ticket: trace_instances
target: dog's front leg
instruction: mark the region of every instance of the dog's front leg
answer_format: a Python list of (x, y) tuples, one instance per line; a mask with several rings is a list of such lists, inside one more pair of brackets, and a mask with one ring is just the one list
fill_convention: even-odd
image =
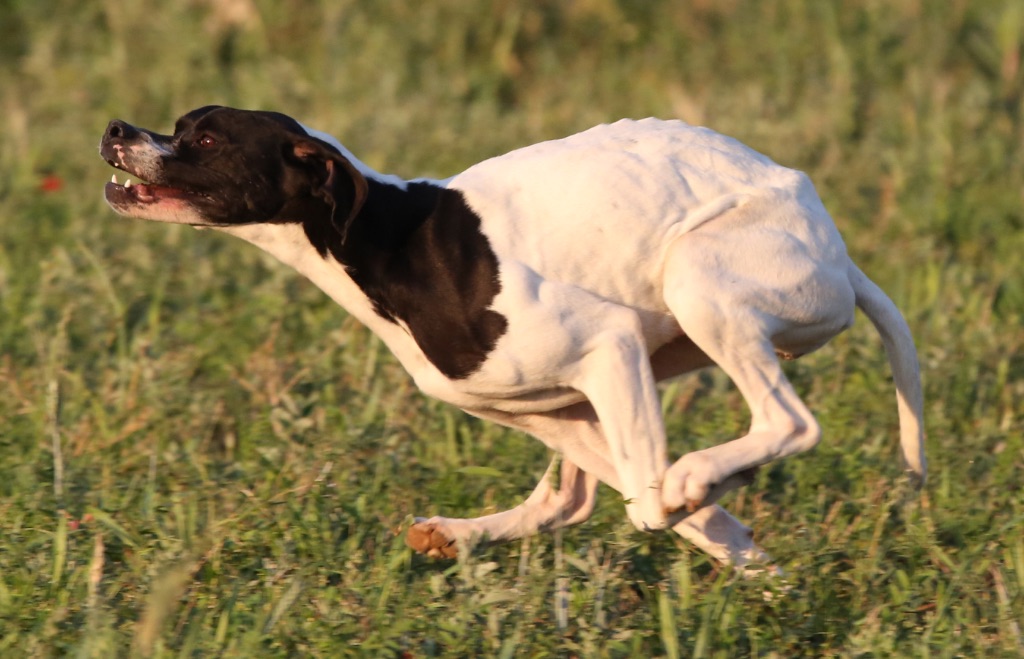
[(605, 322), (615, 328), (594, 337), (580, 362), (573, 386), (586, 396), (595, 410), (607, 442), (608, 456), (617, 474), (629, 518), (638, 529), (647, 531), (664, 529), (669, 525), (662, 501), (661, 486), (667, 462), (666, 439), (659, 399), (647, 350), (636, 314), (622, 310), (608, 312)]
[[(585, 521), (594, 507), (597, 481), (603, 482), (617, 491), (623, 491), (618, 474), (611, 461), (606, 437), (592, 405), (587, 401), (551, 412), (525, 415), (489, 413), (480, 416), (533, 435), (564, 457), (555, 458), (534, 492), (524, 503), (511, 510), (474, 519), (453, 519), (437, 517), (418, 521), (410, 530), (406, 541), (414, 550), (436, 557), (455, 557), (459, 540), (470, 541), (486, 537), (489, 542), (509, 541), (544, 531)], [(766, 553), (754, 542), (752, 530), (717, 505), (707, 505), (692, 514), (680, 513), (672, 516), (672, 529), (684, 538), (723, 563), (754, 572), (752, 565), (768, 565), (771, 571), (777, 572)], [(558, 463), (562, 474), (555, 489), (552, 477)]]
[(593, 511), (598, 481), (596, 477), (580, 469), (575, 463), (556, 455), (532, 494), (521, 504), (513, 509), (473, 519), (458, 519), (439, 517), (427, 519), (418, 518), (407, 534), (406, 543), (416, 551), (430, 556), (452, 558), (457, 555), (459, 543), (494, 543), (510, 541), (538, 533), (576, 524), (586, 520)]
[[(622, 488), (617, 472), (611, 462), (609, 449), (604, 430), (592, 405), (587, 401), (551, 412), (507, 419), (494, 419), (528, 432), (547, 444), (564, 452), (589, 473), (595, 475), (608, 486), (621, 492)], [(690, 515), (683, 512), (672, 515), (669, 522), (675, 532), (722, 563), (740, 568), (747, 574), (753, 574), (764, 568), (777, 575), (779, 569), (771, 564), (771, 559), (753, 540), (753, 530), (742, 523), (720, 506), (712, 504), (703, 507)], [(698, 360), (684, 360), (677, 354), (676, 364), (689, 363), (697, 364)], [(660, 364), (663, 370), (668, 365), (664, 361)]]

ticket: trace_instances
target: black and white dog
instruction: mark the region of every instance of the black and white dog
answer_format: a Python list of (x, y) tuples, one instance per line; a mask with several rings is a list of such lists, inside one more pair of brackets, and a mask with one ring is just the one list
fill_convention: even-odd
[[(473, 519), (420, 518), (406, 537), (413, 549), (435, 556), (454, 556), (461, 540), (506, 541), (584, 521), (591, 513), (599, 480), (622, 492), (631, 522), (642, 530), (673, 529), (716, 558), (740, 567), (767, 559), (747, 528), (714, 502), (750, 479), (755, 467), (812, 448), (819, 442), (820, 427), (787, 380), (778, 362), (816, 350), (853, 323), (855, 307), (862, 309), (881, 334), (896, 385), (903, 459), (917, 481), (925, 477), (921, 386), (915, 348), (907, 325), (889, 298), (857, 268), (809, 179), (720, 134), (676, 121), (621, 121), (489, 159), (448, 180), (406, 180), (375, 173), (334, 139), (281, 114), (208, 106), (188, 113), (177, 122), (173, 135), (162, 135), (115, 120), (107, 127), (99, 150), (107, 162), (142, 181), (106, 184), (105, 196), (114, 211), (132, 217), (215, 228), (253, 243), (299, 271), (381, 337), (424, 392), (478, 416), (530, 433), (559, 454), (531, 496), (512, 510)], [(715, 364), (733, 379), (753, 413), (747, 435), (669, 461), (656, 382)]]

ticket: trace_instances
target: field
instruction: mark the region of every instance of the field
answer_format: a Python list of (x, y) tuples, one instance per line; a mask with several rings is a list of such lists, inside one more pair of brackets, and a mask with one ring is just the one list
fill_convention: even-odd
[[(195, 0), (179, 3), (0, 0), (0, 655), (7, 657), (559, 656), (1024, 657), (1024, 5), (1020, 1), (608, 0), (466, 3), (449, 0)], [(917, 340), (925, 378), (930, 481), (920, 493), (906, 486), (898, 461), (895, 395), (880, 340), (865, 318), (820, 352), (785, 366), (824, 429), (817, 450), (761, 470), (755, 483), (724, 501), (787, 572), (786, 581), (739, 577), (672, 536), (633, 531), (615, 494), (605, 488), (594, 518), (582, 526), (445, 562), (411, 555), (401, 536), (415, 515), (475, 516), (517, 505), (541, 476), (549, 457), (541, 444), (422, 397), (383, 345), (309, 283), (250, 246), (215, 233), (125, 220), (106, 208), (101, 191), (111, 172), (95, 152), (100, 135), (112, 117), (168, 132), (180, 113), (210, 103), (279, 110), (337, 136), (369, 166), (408, 177), (450, 175), (486, 157), (626, 116), (678, 118), (712, 127), (812, 176), (857, 262), (901, 307)], [(737, 391), (721, 373), (708, 370), (662, 389), (673, 456), (742, 434), (750, 417)]]

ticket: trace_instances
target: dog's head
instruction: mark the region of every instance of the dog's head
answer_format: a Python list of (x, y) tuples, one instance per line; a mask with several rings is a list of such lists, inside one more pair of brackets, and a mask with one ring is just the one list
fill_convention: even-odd
[(143, 181), (138, 184), (118, 184), (115, 176), (105, 189), (106, 200), (115, 211), (126, 216), (150, 220), (216, 227), (272, 222), (300, 222), (315, 214), (326, 214), (344, 237), (349, 222), (356, 216), (366, 197), (368, 185), (362, 174), (334, 147), (309, 135), (297, 121), (279, 113), (241, 110), (211, 105), (186, 114), (176, 123), (173, 135), (162, 135), (116, 120), (110, 122), (100, 143), (100, 154), (109, 164)]

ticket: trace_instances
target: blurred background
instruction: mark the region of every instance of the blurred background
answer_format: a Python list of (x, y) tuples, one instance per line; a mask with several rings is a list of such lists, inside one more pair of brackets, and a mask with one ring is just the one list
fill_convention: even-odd
[[(50, 0), (0, 0), (0, 651), (9, 656), (119, 653), (205, 656), (474, 655), (681, 656), (914, 654), (1020, 656), (1024, 615), (1024, 324), (1024, 5), (1018, 1), (588, 0), (470, 3), (447, 0), (191, 0), (175, 3)], [(623, 117), (678, 118), (732, 135), (783, 164), (809, 172), (857, 262), (902, 308), (917, 339), (925, 377), (932, 481), (921, 496), (903, 492), (897, 459), (894, 393), (878, 337), (864, 320), (824, 350), (786, 368), (826, 431), (818, 450), (768, 469), (727, 503), (790, 574), (792, 591), (766, 602), (764, 581), (741, 581), (669, 536), (632, 533), (613, 492), (605, 491), (595, 519), (583, 527), (446, 564), (411, 557), (398, 532), (416, 515), (476, 516), (518, 504), (542, 473), (548, 457), (540, 443), (468, 418), (420, 396), (381, 344), (309, 284), (255, 249), (210, 232), (128, 221), (106, 208), (101, 191), (111, 172), (95, 149), (112, 117), (167, 133), (181, 113), (210, 103), (280, 111), (336, 136), (370, 167), (403, 176), (449, 176), (482, 159)], [(738, 436), (749, 419), (729, 380), (714, 372), (687, 378), (663, 390), (673, 455)]]

